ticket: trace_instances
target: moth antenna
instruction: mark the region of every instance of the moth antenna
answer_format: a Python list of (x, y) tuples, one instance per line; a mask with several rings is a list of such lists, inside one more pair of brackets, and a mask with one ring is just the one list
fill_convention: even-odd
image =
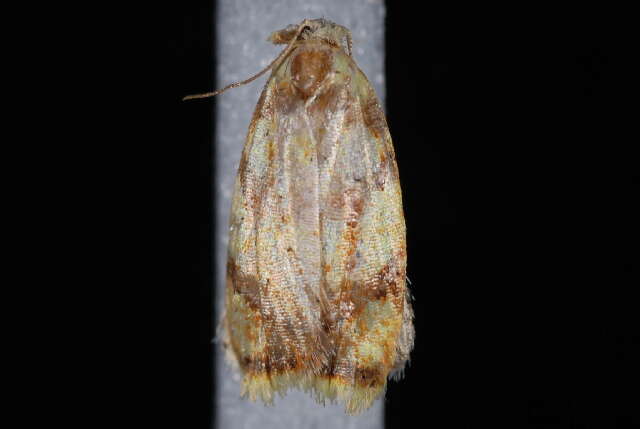
[(182, 101), (193, 99), (213, 97), (222, 93), (229, 89), (238, 87), (249, 83), (258, 78), (272, 68), (292, 50), (295, 43), (300, 35), (306, 27), (310, 25), (310, 21), (306, 19), (300, 23), (294, 37), (291, 40), (287, 46), (270, 64), (253, 76), (243, 81), (235, 82), (215, 91), (206, 93), (186, 96), (182, 98)]

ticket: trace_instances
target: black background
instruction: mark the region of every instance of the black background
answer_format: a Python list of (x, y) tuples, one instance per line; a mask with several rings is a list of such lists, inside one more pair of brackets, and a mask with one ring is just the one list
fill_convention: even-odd
[[(626, 64), (633, 53), (618, 43), (623, 36), (602, 12), (507, 9), (445, 10), (433, 7), (418, 11), (406, 7), (405, 2), (388, 2), (386, 27), (387, 113), (400, 171), (408, 233), (408, 274), (415, 299), (416, 346), (404, 380), (390, 383), (385, 400), (387, 427), (403, 427), (411, 422), (437, 427), (637, 427), (638, 332), (631, 320), (636, 311), (630, 292), (639, 265), (631, 251), (638, 243), (638, 168), (630, 146), (638, 144), (620, 130), (632, 113), (624, 108)], [(181, 96), (213, 88), (213, 6), (210, 1), (188, 1), (164, 14), (154, 37), (165, 42), (161, 83), (149, 100), (154, 112), (153, 174), (149, 178), (161, 204), (147, 222), (164, 237), (150, 254), (157, 255), (149, 269), (159, 270), (150, 305), (158, 314), (146, 322), (160, 338), (143, 367), (162, 378), (153, 383), (162, 398), (153, 409), (163, 422), (175, 427), (207, 428), (216, 413), (211, 409), (213, 388), (212, 239), (212, 117), (216, 101), (180, 103)]]

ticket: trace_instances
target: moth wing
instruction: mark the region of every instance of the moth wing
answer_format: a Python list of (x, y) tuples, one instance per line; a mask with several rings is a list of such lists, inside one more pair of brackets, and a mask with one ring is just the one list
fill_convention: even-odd
[(333, 363), (333, 371), (339, 391), (341, 382), (352, 387), (343, 389), (348, 411), (355, 412), (368, 407), (373, 399), (383, 390), (390, 371), (403, 368), (413, 343), (412, 311), (407, 299), (406, 280), (406, 239), (399, 177), (392, 143), (384, 115), (374, 91), (367, 79), (354, 63), (344, 60), (350, 66), (342, 72), (346, 77), (343, 84), (327, 89), (334, 103), (327, 111), (344, 113), (326, 116), (322, 129), (340, 130), (339, 137), (323, 139), (319, 150), (321, 159), (327, 160), (320, 170), (322, 197), (321, 211), (325, 272), (324, 282), (334, 313), (334, 327), (338, 344)]
[[(277, 76), (272, 76), (265, 87), (255, 111), (241, 159), (234, 191), (230, 223), (229, 254), (227, 278), (227, 320), (230, 344), (245, 375), (245, 391), (254, 399), (258, 396), (269, 402), (273, 391), (285, 390), (292, 385), (307, 387), (313, 383), (311, 376), (321, 374), (329, 364), (329, 340), (322, 323), (326, 310), (319, 283), (321, 249), (318, 234), (318, 201), (313, 192), (317, 187), (315, 183), (299, 179), (317, 177), (317, 169), (299, 149), (296, 143), (304, 138), (288, 131), (289, 124), (296, 121), (296, 114), (283, 115), (281, 109), (284, 95)], [(288, 377), (294, 372), (303, 372), (295, 377)]]

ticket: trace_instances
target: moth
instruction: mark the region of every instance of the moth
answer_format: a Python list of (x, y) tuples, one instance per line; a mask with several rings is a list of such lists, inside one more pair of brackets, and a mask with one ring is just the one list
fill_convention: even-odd
[(288, 45), (270, 65), (256, 75), (215, 92), (185, 98), (208, 97), (249, 82), (271, 69), (272, 73), (263, 90), (250, 123), (234, 189), (230, 219), (225, 311), (222, 323), (223, 341), (231, 360), (243, 374), (242, 396), (272, 404), (275, 393), (283, 394), (292, 387), (314, 392), (317, 402), (339, 401), (350, 415), (366, 410), (385, 389), (388, 377), (402, 374), (414, 342), (413, 314), (406, 282), (406, 236), (398, 171), (394, 150), (385, 117), (373, 88), (352, 57), (352, 41), (349, 29), (323, 19), (306, 20), (270, 34), (270, 42)]

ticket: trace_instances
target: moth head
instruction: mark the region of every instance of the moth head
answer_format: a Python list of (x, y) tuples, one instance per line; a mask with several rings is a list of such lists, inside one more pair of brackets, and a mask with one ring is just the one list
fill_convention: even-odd
[(283, 29), (274, 32), (269, 36), (268, 40), (275, 44), (288, 44), (295, 38), (298, 40), (322, 40), (330, 44), (336, 45), (344, 50), (351, 57), (352, 45), (351, 33), (347, 28), (324, 19), (305, 19), (302, 23), (288, 26)]
[[(222, 93), (229, 89), (244, 85), (254, 80), (274, 67), (294, 49), (297, 42), (315, 39), (339, 47), (351, 57), (352, 40), (350, 31), (346, 28), (321, 18), (312, 20), (306, 19), (297, 25), (292, 25), (271, 34), (268, 40), (275, 44), (287, 44), (286, 48), (267, 66), (253, 76), (242, 81), (232, 83), (218, 90), (211, 92), (186, 96), (182, 100), (211, 97)], [(322, 72), (323, 64), (328, 60), (321, 58), (313, 58), (307, 64), (303, 64), (298, 74), (302, 77), (298, 79), (299, 87), (304, 94), (309, 94), (316, 88), (319, 81), (324, 75), (315, 72)], [(298, 61), (304, 61), (303, 57)]]

